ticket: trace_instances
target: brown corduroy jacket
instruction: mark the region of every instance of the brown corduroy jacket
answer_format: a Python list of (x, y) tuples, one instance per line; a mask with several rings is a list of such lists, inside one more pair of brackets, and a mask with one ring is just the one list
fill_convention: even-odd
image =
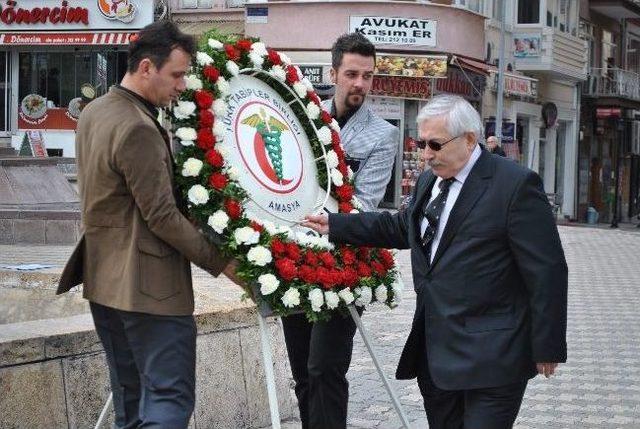
[(93, 302), (121, 310), (163, 315), (191, 315), (194, 308), (190, 261), (218, 276), (228, 262), (183, 215), (178, 208), (173, 177), (173, 160), (168, 136), (141, 101), (121, 88), (113, 87), (107, 94), (87, 105), (79, 119), (76, 138), (76, 150), (78, 169), (78, 181), (82, 210), (83, 234), (63, 272), (57, 293), (64, 293), (77, 284), (83, 283), (84, 297)]

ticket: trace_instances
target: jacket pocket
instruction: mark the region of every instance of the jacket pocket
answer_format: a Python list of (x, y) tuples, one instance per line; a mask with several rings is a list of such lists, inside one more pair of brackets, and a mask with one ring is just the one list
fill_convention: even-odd
[(176, 281), (175, 270), (179, 269), (173, 256), (177, 254), (173, 248), (156, 240), (148, 240), (142, 239), (137, 242), (139, 262), (139, 284), (140, 292), (157, 300), (163, 300), (175, 295), (179, 292), (179, 286)]
[(514, 315), (511, 313), (501, 313), (499, 314), (490, 314), (479, 316), (467, 316), (465, 319), (465, 330), (470, 333), (490, 331), (511, 329), (515, 327), (516, 323)]

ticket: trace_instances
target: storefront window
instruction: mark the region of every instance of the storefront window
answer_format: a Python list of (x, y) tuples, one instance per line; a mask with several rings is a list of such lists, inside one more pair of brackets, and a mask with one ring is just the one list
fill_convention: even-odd
[(540, 23), (540, 0), (518, 0), (518, 24), (536, 24)]
[(28, 94), (37, 94), (45, 99), (49, 108), (66, 108), (71, 100), (80, 96), (80, 87), (87, 83), (92, 85), (96, 90), (96, 95), (100, 96), (107, 92), (109, 87), (120, 81), (126, 70), (126, 52), (78, 52), (74, 53), (62, 52), (45, 53), (41, 52), (19, 52), (19, 100), (23, 100)]

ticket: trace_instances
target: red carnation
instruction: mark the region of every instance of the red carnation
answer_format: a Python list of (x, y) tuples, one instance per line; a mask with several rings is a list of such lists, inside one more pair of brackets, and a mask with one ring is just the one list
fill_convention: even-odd
[(213, 103), (214, 99), (213, 95), (209, 92), (205, 90), (196, 90), (194, 96), (197, 104), (200, 109), (209, 109)]
[(348, 177), (348, 171), (347, 164), (343, 161), (339, 161), (338, 168), (338, 169), (340, 172), (344, 177)]
[(344, 185), (336, 188), (336, 192), (340, 199), (340, 200), (348, 202), (352, 199), (354, 192), (354, 190), (352, 186), (348, 185)]
[(220, 75), (220, 73), (219, 69), (214, 66), (210, 65), (206, 65), (203, 69), (203, 73), (206, 78), (212, 83), (216, 83)]
[(297, 275), (297, 268), (294, 261), (286, 258), (282, 258), (284, 259), (279, 259), (275, 261), (275, 266), (279, 274), (284, 280), (289, 281), (293, 280)]
[(309, 250), (307, 250), (304, 255), (304, 263), (311, 266), (317, 266), (319, 262), (319, 260), (317, 256), (313, 251)]
[(252, 220), (250, 223), (251, 228), (258, 232), (262, 232), (264, 229), (264, 227), (260, 224), (257, 222)]
[(290, 65), (289, 64), (286, 68), (286, 79), (289, 84), (294, 84), (294, 83), (299, 81), (299, 76), (297, 71), (294, 66)]
[(367, 264), (363, 262), (358, 262), (357, 266), (357, 270), (358, 274), (362, 277), (367, 277), (371, 276), (372, 272), (371, 269), (368, 264)]
[(301, 255), (300, 249), (296, 243), (291, 242), (286, 244), (286, 253), (288, 258), (297, 261), (300, 259)]
[(352, 204), (348, 202), (343, 202), (339, 203), (339, 211), (342, 213), (349, 213), (354, 209)]
[(216, 140), (210, 128), (200, 128), (197, 133), (197, 146), (203, 150), (207, 150), (212, 149), (216, 141)]
[(224, 47), (227, 58), (232, 61), (238, 61), (240, 58), (240, 51), (235, 47), (233, 45), (225, 44)]
[(240, 39), (236, 44), (236, 46), (239, 50), (244, 51), (248, 51), (250, 50), (252, 45), (252, 41), (248, 39)]
[(386, 275), (387, 270), (386, 269), (380, 262), (376, 261), (372, 261), (371, 264), (372, 269), (380, 276), (382, 276)]
[(214, 149), (211, 149), (206, 152), (205, 157), (207, 163), (214, 167), (219, 168), (221, 168), (224, 164), (224, 160), (222, 156), (218, 151)]
[(323, 110), (321, 112), (321, 118), (322, 122), (328, 125), (329, 124), (332, 122), (332, 118), (330, 114), (327, 111)]
[(354, 251), (348, 248), (345, 247), (341, 249), (341, 251), (342, 261), (344, 265), (350, 265), (354, 264), (357, 260), (357, 257)]
[(317, 280), (317, 274), (315, 268), (308, 265), (302, 265), (298, 270), (298, 277), (306, 283), (315, 283)]
[(324, 266), (328, 268), (332, 268), (334, 267), (336, 262), (335, 259), (332, 254), (327, 251), (325, 251), (318, 254), (318, 257), (321, 261)]
[(359, 247), (358, 250), (358, 255), (360, 259), (361, 260), (367, 262), (369, 261), (370, 255), (370, 249), (367, 247)]
[(330, 289), (333, 285), (333, 281), (332, 276), (329, 270), (323, 267), (318, 267), (317, 269), (316, 267), (317, 278), (317, 282), (321, 284), (325, 289)]
[(347, 286), (351, 287), (357, 284), (359, 280), (359, 276), (355, 269), (348, 267), (349, 268), (345, 268), (342, 272), (342, 282)]
[(280, 65), (282, 61), (279, 55), (276, 51), (272, 49), (268, 49), (268, 58), (270, 62), (274, 65)]
[(329, 270), (329, 273), (332, 285), (333, 286), (340, 284), (343, 280), (343, 273), (342, 271), (335, 268)]
[(340, 144), (338, 143), (333, 143), (332, 146), (332, 148), (336, 153), (338, 155), (339, 161), (344, 163), (344, 151)]
[(210, 186), (215, 189), (220, 191), (224, 189), (226, 186), (228, 182), (228, 178), (223, 174), (219, 172), (215, 172), (210, 176), (209, 181)]
[(227, 199), (224, 204), (225, 209), (227, 213), (231, 219), (239, 219), (241, 216), (242, 212), (242, 208), (239, 202), (233, 199)]
[(308, 91), (307, 94), (308, 98), (317, 105), (319, 106), (321, 105), (321, 101), (317, 94), (313, 91)]
[(214, 113), (209, 110), (200, 110), (199, 113), (199, 121), (200, 127), (203, 127), (210, 128), (213, 126), (214, 120), (215, 119), (213, 114)]
[(337, 146), (340, 142), (340, 138), (339, 133), (332, 129), (331, 132), (332, 139), (332, 143)]
[(379, 254), (382, 263), (386, 269), (390, 269), (395, 266), (395, 262), (392, 253), (386, 249), (380, 249)]
[(276, 257), (280, 257), (284, 255), (286, 251), (286, 245), (281, 241), (277, 238), (273, 238), (270, 245), (271, 250), (274, 254)]

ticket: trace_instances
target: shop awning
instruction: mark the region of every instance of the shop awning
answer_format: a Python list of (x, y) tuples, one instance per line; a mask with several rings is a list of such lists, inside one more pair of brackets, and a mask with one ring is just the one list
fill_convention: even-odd
[(453, 56), (451, 60), (451, 64), (457, 65), (460, 67), (473, 72), (486, 75), (488, 76), (491, 71), (495, 71), (496, 67), (492, 65), (487, 64), (483, 62), (469, 59), (457, 56)]
[(129, 42), (129, 37), (134, 33), (128, 32), (26, 32), (9, 32), (5, 33), (0, 33), (0, 45), (22, 46), (26, 45), (31, 46), (39, 46), (44, 45), (48, 46), (57, 45), (127, 45)]
[(188, 22), (179, 22), (178, 20), (177, 24), (180, 30), (188, 34), (198, 37), (210, 30), (214, 29), (222, 35), (244, 35), (244, 21), (230, 21), (220, 22), (210, 21)]

